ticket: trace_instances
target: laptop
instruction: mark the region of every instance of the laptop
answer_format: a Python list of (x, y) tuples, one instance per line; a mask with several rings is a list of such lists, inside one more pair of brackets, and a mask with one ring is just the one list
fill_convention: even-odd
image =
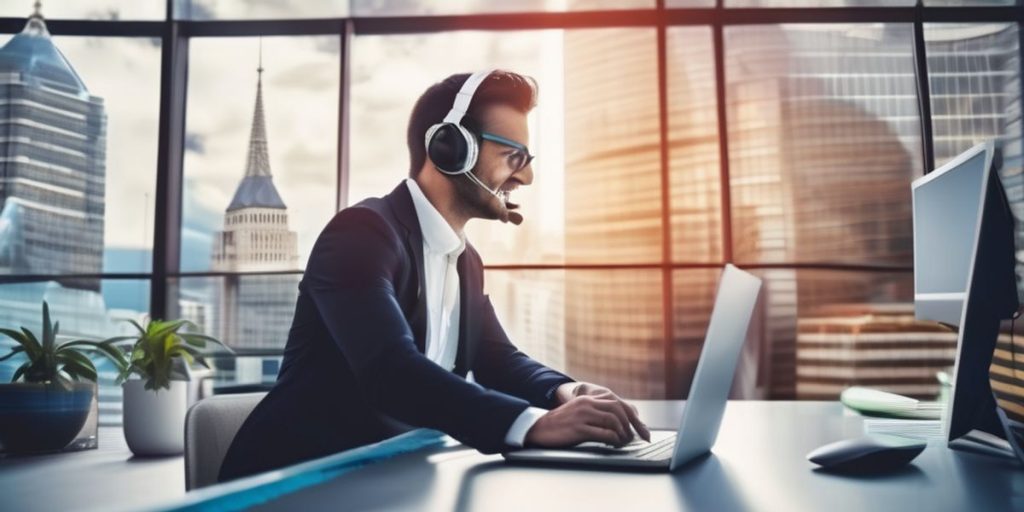
[(685, 403), (682, 419), (677, 431), (651, 431), (651, 443), (638, 439), (619, 448), (594, 441), (563, 449), (525, 449), (503, 453), (504, 458), (510, 462), (538, 464), (592, 466), (608, 468), (664, 470), (674, 471), (688, 462), (710, 451), (717, 436), (740, 353), (744, 343), (762, 284), (760, 279), (731, 265), (726, 265), (721, 275), (716, 299), (688, 399)]

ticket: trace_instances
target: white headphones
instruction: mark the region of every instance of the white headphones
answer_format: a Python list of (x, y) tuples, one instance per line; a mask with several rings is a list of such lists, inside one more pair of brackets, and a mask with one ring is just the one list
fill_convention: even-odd
[(427, 155), (439, 171), (450, 176), (466, 175), (475, 180), (471, 172), (477, 162), (479, 153), (479, 144), (476, 136), (461, 124), (476, 91), (481, 84), (494, 70), (489, 69), (471, 74), (457, 94), (451, 109), (441, 123), (434, 124), (425, 133), (425, 144)]

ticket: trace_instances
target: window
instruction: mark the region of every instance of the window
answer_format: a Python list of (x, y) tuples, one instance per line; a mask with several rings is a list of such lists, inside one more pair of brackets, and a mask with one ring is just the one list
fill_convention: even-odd
[(725, 44), (734, 256), (738, 262), (803, 262), (862, 263), (909, 265), (913, 248), (909, 182), (920, 173), (920, 121), (917, 115), (911, 25), (797, 25), (728, 27)]
[(722, 260), (721, 186), (715, 73), (710, 27), (672, 27), (667, 32), (667, 86), (669, 118), (668, 134), (671, 193), (669, 197), (671, 214), (673, 260), (681, 262), (702, 262)]
[[(1003, 23), (981, 24), (926, 24), (924, 34), (926, 39), (935, 159), (936, 166), (940, 166), (971, 147), (983, 141), (994, 140), (1001, 144), (1002, 164), (998, 172), (1017, 221), (1016, 239), (1018, 247), (1024, 247), (1024, 176), (1024, 154), (1022, 148), (1020, 41), (1018, 25)], [(1018, 257), (1018, 283), (1024, 282), (1024, 262)], [(1019, 293), (1024, 297), (1024, 288), (1018, 284)]]

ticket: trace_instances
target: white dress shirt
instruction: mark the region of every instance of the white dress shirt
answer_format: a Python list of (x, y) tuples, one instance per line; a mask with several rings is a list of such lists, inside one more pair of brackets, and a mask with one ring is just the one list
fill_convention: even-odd
[[(421, 291), (426, 296), (427, 316), (425, 350), (429, 359), (448, 371), (453, 371), (458, 348), (460, 305), (459, 278), (456, 265), (459, 257), (465, 249), (466, 243), (464, 233), (457, 234), (427, 198), (414, 180), (406, 178), (406, 183), (411, 195), (423, 238), (425, 289)], [(514, 446), (522, 446), (528, 431), (538, 419), (546, 413), (545, 409), (530, 406), (514, 421), (505, 437), (505, 443)]]

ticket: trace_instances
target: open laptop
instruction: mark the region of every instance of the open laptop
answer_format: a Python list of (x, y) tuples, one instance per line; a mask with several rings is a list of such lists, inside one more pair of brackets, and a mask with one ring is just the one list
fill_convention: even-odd
[(715, 303), (688, 399), (685, 404), (682, 418), (677, 431), (651, 431), (651, 442), (637, 440), (621, 447), (589, 442), (565, 449), (526, 449), (504, 453), (505, 460), (535, 464), (580, 465), (616, 468), (642, 468), (673, 471), (697, 457), (709, 452), (716, 439), (739, 357), (752, 317), (762, 283), (760, 279), (731, 265), (726, 265), (722, 273)]

